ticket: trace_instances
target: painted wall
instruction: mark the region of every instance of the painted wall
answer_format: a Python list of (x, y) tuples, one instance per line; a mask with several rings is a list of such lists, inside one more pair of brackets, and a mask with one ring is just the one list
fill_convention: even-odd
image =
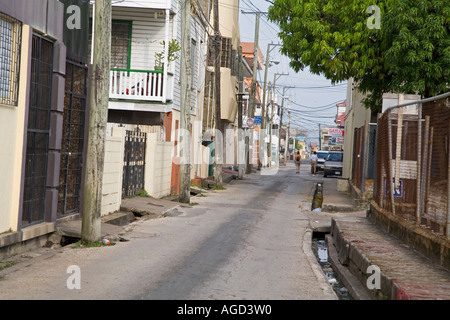
[(344, 158), (342, 179), (352, 179), (353, 152), (354, 134), (354, 129), (363, 126), (367, 120), (369, 123), (371, 119), (371, 111), (363, 106), (362, 101), (366, 96), (360, 92), (351, 78), (348, 82), (347, 90), (345, 126), (344, 147)]
[(125, 127), (111, 127), (107, 132), (105, 143), (105, 152), (104, 169), (102, 191), (102, 205), (101, 214), (102, 216), (120, 210), (122, 191), (122, 183), (124, 160)]
[(28, 71), (30, 67), (31, 33), (31, 28), (27, 25), (23, 25), (22, 30), (22, 34), (20, 67), (18, 106), (0, 105), (0, 175), (2, 183), (0, 183), (0, 233), (8, 231), (17, 231), (20, 196), (21, 189), (23, 149), (25, 125), (25, 111), (27, 106), (28, 92)]
[(146, 160), (145, 175), (145, 189), (151, 197), (159, 198), (170, 195), (171, 183), (172, 161), (173, 142), (164, 142), (158, 141), (158, 137), (156, 133), (147, 134)]

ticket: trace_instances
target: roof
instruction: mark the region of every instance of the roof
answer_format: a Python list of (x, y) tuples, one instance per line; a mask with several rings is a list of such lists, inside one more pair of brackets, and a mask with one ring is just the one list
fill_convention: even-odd
[[(245, 59), (250, 67), (253, 69), (253, 65), (254, 47), (254, 43), (252, 42), (241, 42), (240, 44), (242, 48), (242, 54)], [(262, 66), (264, 65), (264, 57), (261, 50), (259, 46), (258, 47), (258, 64), (257, 68), (258, 70), (262, 70)]]
[(339, 126), (344, 126), (345, 124), (345, 113), (340, 115), (335, 119), (335, 123)]
[[(258, 81), (257, 83), (256, 81), (256, 88), (255, 101), (257, 104), (261, 104), (261, 86)], [(252, 78), (250, 77), (245, 77), (243, 80), (245, 85), (245, 89), (250, 93), (251, 89)]]

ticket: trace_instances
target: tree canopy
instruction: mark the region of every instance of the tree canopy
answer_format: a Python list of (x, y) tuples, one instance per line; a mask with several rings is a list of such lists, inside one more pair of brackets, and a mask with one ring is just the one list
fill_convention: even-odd
[(382, 94), (386, 92), (415, 93), (427, 97), (446, 92), (449, 87), (450, 61), (450, 41), (449, 36), (450, 2), (446, 0), (386, 0), (382, 1), (366, 0), (275, 0), (269, 10), (269, 19), (279, 25), (281, 31), (279, 36), (283, 43), (281, 52), (291, 59), (290, 65), (297, 72), (308, 66), (312, 73), (323, 75), (334, 83), (353, 78), (358, 84), (360, 90), (367, 94), (364, 104), (375, 110), (380, 109)]

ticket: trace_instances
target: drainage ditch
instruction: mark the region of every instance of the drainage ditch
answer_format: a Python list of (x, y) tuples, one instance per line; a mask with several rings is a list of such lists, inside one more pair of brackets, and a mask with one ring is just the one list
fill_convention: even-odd
[[(328, 246), (325, 235), (329, 232), (313, 232), (312, 237), (312, 249), (322, 270), (324, 273), (330, 285), (331, 285), (337, 296), (341, 300), (353, 300), (347, 289), (338, 278), (337, 273), (333, 269), (330, 262), (328, 260)], [(317, 183), (313, 198), (311, 210), (313, 211), (320, 212), (322, 211), (323, 196), (323, 182)]]
[(328, 246), (325, 237), (326, 233), (320, 232), (313, 232), (312, 249), (329, 283), (332, 287), (336, 294), (339, 300), (353, 300), (346, 287), (342, 283), (333, 269), (330, 262), (328, 260)]

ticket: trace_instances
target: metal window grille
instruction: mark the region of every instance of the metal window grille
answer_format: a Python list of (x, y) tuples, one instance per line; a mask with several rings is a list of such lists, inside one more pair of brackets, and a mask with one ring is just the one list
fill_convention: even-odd
[(0, 104), (4, 104), (8, 105), (17, 106), (18, 92), (19, 72), (21, 29), (21, 22), (2, 13), (0, 13)]
[(232, 39), (230, 38), (222, 37), (221, 46), (221, 67), (230, 68), (231, 68), (232, 64)]
[[(112, 21), (111, 28), (111, 51), (110, 62), (111, 68), (128, 68), (129, 59), (131, 43), (131, 21)], [(88, 47), (89, 57), (91, 57), (92, 45), (91, 38), (92, 40), (92, 33), (93, 29), (92, 20), (89, 20), (89, 36)]]
[(117, 23), (113, 22), (111, 32), (112, 36), (111, 43), (111, 67), (118, 68), (128, 68), (129, 41), (130, 25), (127, 23)]

